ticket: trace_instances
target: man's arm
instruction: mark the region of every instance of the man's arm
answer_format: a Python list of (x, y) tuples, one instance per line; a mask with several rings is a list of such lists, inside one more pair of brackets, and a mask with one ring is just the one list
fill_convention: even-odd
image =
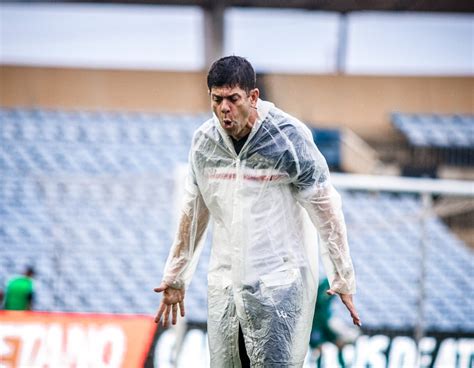
[(197, 264), (196, 254), (198, 257), (202, 246), (203, 238), (206, 231), (209, 220), (209, 212), (200, 196), (194, 200), (192, 212), (183, 213), (179, 223), (178, 230), (174, 244), (171, 249), (165, 268), (163, 282), (170, 286), (178, 289), (183, 288), (192, 275), (188, 275), (193, 273)]
[(360, 326), (361, 322), (353, 303), (352, 296), (356, 291), (354, 271), (350, 255), (346, 229), (340, 196), (331, 184), (329, 178), (329, 171), (326, 161), (317, 148), (312, 139), (312, 135), (306, 127), (302, 127), (292, 138), (296, 155), (296, 165), (299, 169), (294, 183), (297, 193), (297, 198), (300, 204), (306, 209), (313, 224), (318, 231), (321, 240), (320, 252), (330, 284), (329, 295), (338, 294), (350, 313), (354, 323)]
[(331, 184), (328, 183), (314, 191), (310, 198), (301, 203), (307, 211), (314, 225), (317, 229), (321, 239), (320, 251), (325, 267), (329, 266), (328, 275), (332, 290), (338, 293), (347, 294), (354, 294), (356, 290), (354, 271), (350, 254), (345, 223), (342, 211), (341, 199), (340, 196)]
[(361, 326), (361, 321), (352, 300), (352, 295), (356, 290), (355, 275), (348, 245), (346, 228), (343, 215), (340, 196), (330, 183), (319, 189), (307, 200), (303, 202), (303, 206), (307, 211), (321, 238), (320, 251), (323, 262), (329, 277), (331, 286), (327, 293), (330, 295), (338, 294), (346, 307), (349, 311), (355, 325)]
[(169, 316), (172, 315), (171, 323), (176, 325), (178, 308), (179, 306), (181, 316), (184, 317), (185, 313), (184, 305), (185, 289), (189, 283), (196, 268), (203, 245), (205, 234), (209, 220), (209, 212), (203, 201), (201, 195), (196, 191), (191, 192), (187, 191), (186, 198), (175, 241), (170, 251), (166, 264), (163, 279), (159, 287), (153, 290), (158, 293), (163, 293), (161, 303), (155, 318), (155, 322), (159, 323), (163, 316), (163, 327), (169, 326)]

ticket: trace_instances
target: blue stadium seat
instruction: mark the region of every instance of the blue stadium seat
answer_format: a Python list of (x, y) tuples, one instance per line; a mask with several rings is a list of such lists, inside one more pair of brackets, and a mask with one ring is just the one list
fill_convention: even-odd
[(392, 123), (396, 129), (402, 133), (413, 146), (426, 147), (451, 148), (463, 148), (474, 149), (474, 115), (448, 115), (426, 114), (410, 114), (394, 113), (392, 116)]
[[(57, 111), (44, 109), (0, 109), (0, 281), (4, 282), (11, 274), (21, 272), (26, 265), (33, 264), (38, 271), (36, 309), (46, 310), (154, 314), (160, 298), (151, 291), (158, 284), (175, 231), (174, 173), (177, 166), (186, 162), (193, 132), (209, 116), (205, 115), (178, 115), (77, 111)], [(419, 198), (413, 195), (396, 195), (346, 191), (342, 193), (351, 249), (358, 278), (359, 291), (356, 298), (365, 326), (371, 328), (412, 329), (416, 322), (417, 285), (421, 265), (419, 215), (422, 208)], [(426, 324), (435, 331), (474, 330), (471, 318), (474, 294), (471, 284), (472, 254), (439, 219), (435, 218), (428, 223), (429, 235), (427, 265)], [(396, 124), (419, 144), (446, 144), (444, 138), (450, 134), (448, 142), (466, 143), (465, 132), (472, 130), (472, 117), (455, 116), (448, 134), (427, 135), (417, 128), (412, 128), (412, 122), (432, 127), (446, 124), (441, 118), (433, 122), (426, 117), (409, 118), (403, 115), (395, 115)], [(189, 320), (201, 322), (206, 319), (207, 269), (210, 247), (207, 243), (187, 296)], [(347, 319), (347, 313), (339, 303), (334, 303), (335, 312), (340, 318)]]

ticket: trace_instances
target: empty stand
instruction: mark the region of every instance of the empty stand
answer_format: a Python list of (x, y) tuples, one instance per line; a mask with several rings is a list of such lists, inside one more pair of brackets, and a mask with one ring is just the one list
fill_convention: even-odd
[[(160, 298), (152, 290), (159, 282), (175, 229), (175, 171), (178, 165), (186, 162), (193, 131), (209, 116), (191, 116), (110, 112), (60, 111), (37, 109), (0, 109), (0, 281), (5, 282), (8, 277), (23, 270), (26, 265), (35, 265), (38, 274), (35, 308), (41, 310), (136, 313), (154, 314)], [(357, 303), (365, 326), (370, 328), (411, 329), (415, 325), (421, 242), (419, 221), (422, 205), (416, 195), (374, 194), (363, 192), (343, 192), (344, 209), (358, 281)], [(472, 254), (437, 217), (432, 217), (427, 226), (429, 240), (426, 311), (428, 329), (439, 331), (474, 331), (472, 316), (474, 293), (472, 285)], [(187, 296), (187, 311), (190, 320), (200, 322), (206, 320), (206, 271), (210, 247), (208, 243)], [(338, 303), (334, 309), (341, 318), (347, 319), (346, 313)]]
[(474, 149), (474, 116), (470, 115), (448, 115), (426, 114), (406, 114), (396, 113), (392, 115), (392, 122), (396, 129), (403, 133), (404, 135), (413, 146), (426, 147), (453, 148), (467, 148)]
[(413, 174), (436, 176), (438, 171), (441, 166), (457, 166), (474, 168), (474, 115), (450, 115), (428, 114), (410, 114), (394, 113), (392, 116), (392, 124), (406, 139), (411, 148), (410, 156), (408, 157), (409, 161), (404, 163), (405, 167), (405, 172)]

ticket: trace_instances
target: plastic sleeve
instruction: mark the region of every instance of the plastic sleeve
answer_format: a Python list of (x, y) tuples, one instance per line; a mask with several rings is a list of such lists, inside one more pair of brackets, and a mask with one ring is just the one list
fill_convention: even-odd
[(331, 289), (339, 293), (348, 294), (355, 294), (356, 288), (355, 274), (350, 254), (345, 223), (342, 208), (340, 196), (332, 185), (328, 183), (328, 185), (319, 188), (308, 197), (300, 202), (307, 211), (312, 222), (317, 229), (320, 237), (320, 254), (330, 283)]
[(190, 173), (187, 180), (185, 192), (185, 196), (177, 232), (166, 263), (163, 276), (163, 282), (174, 288), (187, 288), (196, 269), (199, 258), (204, 244), (205, 236), (210, 217), (209, 212), (205, 204), (193, 177), (192, 173)]
[(311, 133), (304, 127), (300, 132), (298, 143), (295, 147), (297, 165), (300, 169), (294, 183), (299, 203), (306, 209), (313, 224), (318, 231), (320, 239), (320, 254), (332, 289), (338, 293), (355, 294), (356, 288), (355, 275), (348, 244), (346, 227), (342, 209), (342, 204), (340, 195), (330, 183), (328, 166), (324, 158), (317, 148), (312, 139)]

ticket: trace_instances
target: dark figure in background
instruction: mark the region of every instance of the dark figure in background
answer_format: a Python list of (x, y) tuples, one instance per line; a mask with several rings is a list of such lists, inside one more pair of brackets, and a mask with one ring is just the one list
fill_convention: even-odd
[(32, 308), (34, 293), (34, 278), (35, 272), (32, 267), (27, 267), (23, 275), (14, 277), (9, 280), (6, 285), (5, 292), (0, 293), (0, 301), (4, 301), (3, 305), (5, 310), (31, 310)]
[(340, 367), (344, 368), (346, 365), (342, 351), (343, 347), (347, 344), (352, 342), (360, 332), (348, 326), (344, 326), (342, 331), (340, 325), (337, 329), (334, 323), (330, 323), (334, 320), (332, 314), (331, 305), (335, 296), (327, 292), (330, 287), (328, 279), (324, 278), (319, 285), (317, 297), (310, 338), (310, 346), (316, 363), (316, 367), (320, 368), (322, 365), (322, 345), (328, 342), (334, 344), (338, 349), (338, 362)]

